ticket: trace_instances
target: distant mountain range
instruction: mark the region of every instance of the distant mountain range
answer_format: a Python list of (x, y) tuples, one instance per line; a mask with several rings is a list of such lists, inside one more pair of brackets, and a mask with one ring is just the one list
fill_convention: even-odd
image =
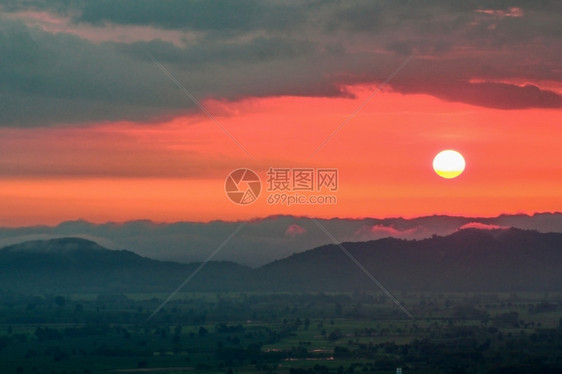
[[(492, 230), (464, 229), (445, 237), (434, 237), (422, 240), (405, 240), (390, 238), (358, 243), (343, 243), (344, 248), (383, 285), (388, 289), (415, 291), (476, 291), (481, 292), (504, 291), (537, 291), (562, 290), (562, 233), (541, 233), (516, 229)], [(290, 284), (292, 289), (311, 290), (372, 289), (376, 287), (358, 267), (335, 245), (326, 245), (266, 265), (256, 270), (257, 284), (265, 284), (267, 288), (282, 290)]]
[[(562, 233), (542, 233), (511, 228), (490, 230), (478, 229), (464, 229), (444, 237), (436, 236), (422, 240), (409, 240), (390, 238), (364, 242), (343, 243), (344, 248), (389, 290), (424, 291), (463, 291), (486, 292), (511, 291), (562, 291)], [(63, 238), (43, 241), (32, 241), (4, 247), (0, 251), (0, 291), (57, 293), (92, 292), (171, 292), (189, 276), (200, 264), (196, 263), (186, 264), (153, 260), (125, 250), (108, 250), (91, 241), (79, 238)], [(375, 284), (335, 245), (326, 245), (275, 261), (254, 269), (231, 262), (209, 262), (185, 287), (186, 291), (332, 291), (378, 290)]]
[[(91, 241), (78, 238), (62, 238), (43, 241), (31, 241), (5, 247), (0, 250), (0, 287), (1, 291), (62, 293), (71, 292), (103, 293), (122, 292), (155, 292), (172, 291), (190, 274), (194, 272), (199, 264), (187, 264), (171, 262), (163, 262), (140, 256), (128, 250), (108, 250)], [(225, 262), (210, 262), (205, 267), (204, 271), (199, 273), (189, 285), (195, 289), (203, 291), (212, 291), (222, 289), (241, 289), (250, 281), (251, 269), (241, 265)]]
[[(216, 260), (229, 261), (255, 267), (313, 248), (333, 243), (310, 218), (290, 216), (273, 216), (241, 222), (216, 221), (205, 223), (192, 222), (158, 223), (147, 221), (96, 224), (80, 220), (65, 222), (53, 227), (45, 226), (10, 228), (0, 228), (0, 247), (31, 240), (43, 240), (65, 237), (78, 237), (94, 241), (107, 248), (118, 249), (126, 248), (140, 255), (160, 260), (188, 263), (202, 261), (241, 225), (245, 224), (235, 237), (227, 243), (217, 255)], [(511, 227), (542, 232), (562, 232), (562, 213), (539, 213), (532, 215), (502, 215), (490, 218), (476, 217), (432, 216), (407, 219), (403, 218), (318, 219), (339, 242), (360, 242), (390, 237), (402, 239), (424, 239), (436, 235), (445, 236), (467, 227), (500, 228)]]

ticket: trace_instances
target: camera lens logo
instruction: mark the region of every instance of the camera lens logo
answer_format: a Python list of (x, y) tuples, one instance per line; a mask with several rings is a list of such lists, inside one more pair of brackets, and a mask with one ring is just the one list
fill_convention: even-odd
[(261, 182), (258, 175), (254, 172), (252, 170), (243, 168), (232, 171), (227, 178), (225, 184), (225, 191), (229, 199), (236, 204), (243, 205), (247, 205), (253, 203), (258, 197), (261, 191)]

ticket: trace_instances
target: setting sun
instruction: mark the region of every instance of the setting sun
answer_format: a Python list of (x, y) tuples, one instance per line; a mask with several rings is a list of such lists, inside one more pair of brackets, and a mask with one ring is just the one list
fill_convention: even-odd
[(457, 177), (464, 171), (465, 167), (465, 161), (463, 157), (459, 152), (452, 150), (445, 150), (438, 153), (435, 157), (433, 161), (433, 167), (436, 173), (440, 176), (447, 179), (451, 179)]

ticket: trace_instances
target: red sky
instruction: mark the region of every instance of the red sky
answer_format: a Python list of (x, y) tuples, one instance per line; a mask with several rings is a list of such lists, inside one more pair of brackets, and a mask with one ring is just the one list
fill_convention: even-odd
[[(198, 5), (178, 19), (175, 4), (149, 1), (133, 18), (116, 3), (92, 3), (89, 7), (66, 9), (33, 2), (1, 6), (0, 85), (0, 226), (51, 224), (80, 218), (96, 222), (148, 219), (161, 222), (184, 221), (240, 220), (279, 214), (321, 217), (409, 217), (438, 214), (474, 216), (562, 211), (562, 72), (557, 6), (523, 1), (517, 8), (491, 9), (477, 3), (461, 6), (439, 1), (398, 6), (393, 1), (321, 4), (316, 8), (274, 1), (252, 2), (222, 7), (199, 9)], [(337, 205), (268, 205), (266, 173), (269, 168), (338, 168)], [(244, 207), (231, 203), (223, 189), (229, 172), (248, 167), (260, 175), (263, 189), (257, 201)], [(454, 149), (465, 155), (466, 169), (457, 179), (445, 180), (432, 171), (432, 158), (443, 149)], [(213, 11), (216, 17), (192, 18), (200, 12)], [(198, 99), (209, 110), (206, 114), (194, 102)]]
[[(210, 119), (199, 113), (148, 126), (123, 122), (96, 124), (84, 128), (62, 127), (42, 129), (0, 129), (1, 166), (11, 174), (0, 182), (1, 225), (55, 224), (63, 220), (81, 218), (96, 222), (119, 221), (146, 218), (158, 221), (244, 219), (283, 213), (323, 217), (377, 217), (443, 214), (490, 216), (506, 213), (527, 213), (562, 210), (562, 151), (560, 147), (562, 112), (553, 109), (498, 110), (442, 101), (427, 95), (405, 95), (387, 92), (378, 94), (314, 156), (314, 151), (375, 88), (367, 86), (353, 88), (356, 99), (287, 97), (244, 100), (232, 103), (210, 101), (206, 104), (215, 117), (250, 153), (250, 158)], [(332, 194), (338, 198), (336, 205), (274, 206), (266, 204), (267, 190), (252, 205), (238, 206), (229, 201), (224, 192), (224, 181), (231, 170), (247, 166), (259, 174), (265, 189), (268, 167), (325, 167), (339, 169), (339, 189)], [(468, 166), (459, 178), (448, 180), (438, 177), (431, 167), (433, 157), (442, 149), (456, 149), (464, 155)]]

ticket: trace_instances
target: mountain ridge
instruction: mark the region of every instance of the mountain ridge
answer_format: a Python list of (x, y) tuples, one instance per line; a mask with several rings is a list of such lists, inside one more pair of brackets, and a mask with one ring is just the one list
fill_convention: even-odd
[(93, 241), (78, 237), (64, 237), (66, 238), (61, 238), (45, 240), (33, 240), (14, 244), (0, 248), (0, 251), (15, 252), (43, 252), (47, 253), (57, 251), (62, 253), (66, 252), (90, 250), (98, 251), (107, 249), (101, 246), (97, 243)]
[[(340, 244), (377, 279), (389, 289), (412, 291), (562, 291), (562, 233), (542, 233), (511, 228), (494, 230), (464, 229), (447, 236), (434, 236), (428, 239), (414, 240), (387, 238), (364, 242), (347, 242)], [(124, 292), (171, 292), (199, 267), (201, 262), (186, 264), (168, 261), (161, 261), (141, 256), (131, 251), (105, 249), (94, 242), (78, 238), (65, 238), (45, 241), (33, 241), (0, 249), (0, 284), (21, 290), (74, 290), (94, 292), (109, 290)], [(211, 260), (189, 283), (185, 290), (210, 291), (348, 291), (358, 289), (379, 290), (368, 278), (346, 255), (337, 245), (329, 244), (291, 255), (253, 269), (233, 262)]]
[[(0, 228), (0, 247), (31, 240), (42, 240), (65, 237), (79, 237), (92, 240), (107, 248), (127, 248), (140, 255), (157, 259), (186, 263), (202, 261), (243, 223), (235, 221), (189, 222), (159, 223), (147, 220), (141, 220), (117, 223), (93, 223), (83, 220), (61, 222), (56, 226), (45, 226), (10, 228)], [(462, 227), (474, 225), (484, 227), (512, 227), (537, 230), (541, 232), (562, 232), (562, 213), (536, 213), (532, 215), (521, 214), (511, 215), (505, 214), (494, 217), (470, 217), (438, 215), (409, 218), (398, 217), (390, 218), (372, 218), (368, 217), (349, 219), (342, 218), (318, 219), (339, 242), (360, 242), (389, 237), (409, 239), (420, 239), (429, 238), (433, 235), (449, 235)], [(244, 227), (216, 256), (217, 260), (231, 261), (254, 267), (264, 265), (274, 260), (330, 243), (330, 238), (320, 231), (311, 218), (286, 215), (278, 215), (246, 220)]]
[[(450, 290), (464, 291), (483, 290), (503, 291), (553, 289), (562, 289), (562, 233), (539, 233), (535, 231), (509, 228), (493, 230), (464, 229), (445, 237), (437, 236), (428, 239), (408, 241), (401, 239), (389, 238), (360, 243), (354, 242), (342, 243), (343, 247), (380, 281), (388, 287), (397, 289), (445, 291)], [(360, 288), (369, 280), (346, 256), (336, 245), (326, 245), (319, 248), (293, 255), (285, 259), (268, 264), (258, 269), (270, 282), (273, 288), (281, 289), (280, 283), (286, 280), (278, 276), (290, 268), (297, 269), (292, 273), (293, 283), (310, 290), (323, 286), (337, 291), (340, 283), (346, 283), (347, 287)], [(320, 268), (313, 261), (322, 257), (327, 266)], [(519, 269), (517, 276), (512, 272)]]
[[(0, 249), (0, 285), (10, 285), (8, 289), (23, 292), (29, 291), (86, 292), (159, 292), (175, 288), (190, 273), (198, 267), (198, 263), (186, 264), (168, 261), (161, 261), (141, 256), (129, 250), (113, 250), (101, 247), (95, 242), (79, 238), (62, 238), (43, 241), (32, 241), (5, 247)], [(221, 279), (224, 271), (233, 277), (222, 283), (220, 290), (228, 290), (228, 283), (232, 282), (235, 286), (237, 278), (244, 280), (244, 274), (250, 269), (242, 265), (223, 261), (208, 263), (207, 272), (193, 282), (198, 289), (206, 291), (219, 291), (212, 283), (213, 279)]]

